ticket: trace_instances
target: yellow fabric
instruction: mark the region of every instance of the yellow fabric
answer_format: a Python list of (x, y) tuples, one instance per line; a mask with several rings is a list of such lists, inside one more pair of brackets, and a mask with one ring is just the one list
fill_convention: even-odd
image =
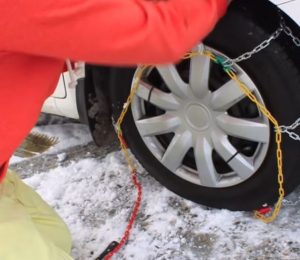
[(69, 255), (71, 247), (71, 236), (66, 226), (59, 216), (44, 202), (38, 194), (25, 184), (12, 172), (8, 172), (6, 179), (0, 186), (0, 260), (7, 260), (70, 260), (73, 258)]

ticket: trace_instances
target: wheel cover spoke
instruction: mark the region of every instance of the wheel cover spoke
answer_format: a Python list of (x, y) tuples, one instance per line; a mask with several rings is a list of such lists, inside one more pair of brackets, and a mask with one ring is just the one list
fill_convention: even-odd
[(254, 169), (253, 165), (250, 160), (246, 159), (243, 155), (239, 154), (238, 152), (229, 141), (227, 136), (223, 133), (220, 131), (213, 131), (212, 135), (212, 139), (214, 147), (216, 151), (223, 159), (235, 172), (237, 174), (243, 179), (246, 179), (253, 173)]
[(226, 163), (228, 161), (235, 156), (238, 152), (234, 146), (229, 142), (228, 137), (226, 134), (218, 130), (214, 130), (211, 135), (212, 143), (213, 141), (213, 146), (217, 152), (223, 159)]
[(146, 119), (144, 119), (136, 121), (136, 125), (138, 129), (140, 134), (144, 137), (158, 135), (167, 134), (165, 133), (170, 133), (176, 130), (180, 124), (180, 120), (178, 117), (169, 115), (170, 114), (165, 114), (163, 115), (154, 117)]
[(186, 98), (191, 95), (188, 88), (188, 84), (183, 81), (178, 72), (175, 66), (176, 65), (164, 65), (162, 66), (157, 66), (157, 69), (162, 78), (171, 92), (175, 95), (182, 98)]
[(172, 93), (166, 93), (145, 82), (141, 81), (136, 95), (146, 101), (148, 101), (152, 104), (164, 110), (174, 110), (178, 109), (180, 105)]
[(219, 126), (226, 134), (243, 139), (252, 141), (265, 143), (269, 141), (269, 136), (270, 136), (268, 123), (260, 123), (253, 120), (247, 119), (249, 120), (236, 118), (225, 114), (217, 117), (217, 122)]
[(212, 158), (212, 152), (213, 150), (209, 142), (204, 138), (198, 138), (196, 145), (194, 149), (196, 166), (197, 166), (197, 170), (201, 184), (208, 187), (216, 187), (219, 179), (219, 177), (215, 169), (214, 164)]
[[(214, 110), (222, 111), (226, 111), (227, 110), (244, 98), (245, 98), (245, 94), (244, 93), (236, 84), (237, 83), (232, 80), (230, 80), (222, 86), (212, 94), (211, 105)], [(250, 81), (248, 80), (247, 75), (243, 73), (243, 74), (239, 76), (240, 80), (244, 82), (246, 82), (248, 88), (252, 91), (255, 89), (255, 85)]]
[(246, 180), (247, 179), (252, 175), (254, 171), (254, 167), (251, 161), (244, 156), (240, 154), (238, 154), (232, 158), (228, 163), (229, 165), (242, 180)]
[(185, 132), (182, 134), (176, 134), (169, 145), (164, 155), (163, 154), (162, 162), (168, 169), (172, 171), (176, 171), (182, 164), (182, 162), (185, 156), (188, 151), (192, 146), (192, 137), (190, 133), (189, 132)]
[[(191, 59), (190, 64), (190, 86), (194, 95), (199, 98), (200, 98), (206, 95), (209, 91), (209, 81), (210, 69), (211, 61), (208, 57), (201, 55), (200, 55)], [(198, 46), (196, 50), (198, 50), (202, 46)]]

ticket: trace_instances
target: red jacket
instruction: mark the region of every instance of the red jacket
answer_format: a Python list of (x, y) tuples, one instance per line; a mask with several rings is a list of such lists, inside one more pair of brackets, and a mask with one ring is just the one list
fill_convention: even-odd
[(0, 166), (4, 165), (0, 171), (2, 178), (9, 158), (34, 125), (44, 101), (54, 90), (65, 59), (79, 60), (101, 64), (118, 65), (131, 65), (139, 63), (145, 63), (149, 64), (173, 62), (177, 60), (187, 51), (210, 32), (220, 17), (224, 14), (227, 4), (227, 0), (107, 0), (18, 0), (12, 1), (0, 0), (1, 11), (0, 22), (0, 82)]

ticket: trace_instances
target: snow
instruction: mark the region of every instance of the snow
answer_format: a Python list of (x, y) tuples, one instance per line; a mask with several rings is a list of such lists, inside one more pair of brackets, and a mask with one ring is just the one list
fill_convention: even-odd
[[(192, 259), (209, 259), (214, 260), (225, 259), (285, 259), (292, 260), (300, 259), (300, 238), (299, 233), (300, 223), (298, 219), (300, 210), (300, 191), (296, 191), (285, 200), (283, 208), (279, 217), (274, 223), (267, 225), (254, 218), (252, 212), (234, 212), (212, 209), (191, 202), (177, 196), (160, 185), (139, 166), (139, 178), (143, 187), (143, 195), (142, 206), (128, 243), (113, 259), (173, 259), (177, 260)], [(26, 183), (33, 187), (48, 203), (55, 208), (65, 221), (71, 230), (73, 241), (72, 255), (75, 259), (85, 260), (94, 259), (114, 240), (119, 241), (124, 231), (135, 199), (136, 193), (132, 185), (126, 163), (120, 151), (115, 151), (102, 158), (87, 158), (71, 162), (68, 166), (59, 166), (46, 172), (41, 172), (25, 179)], [(60, 143), (47, 153), (57, 154), (58, 160), (62, 161), (66, 160), (66, 153), (61, 151), (67, 147), (73, 147), (80, 144), (84, 145), (92, 140), (86, 127), (76, 124), (67, 125), (52, 125), (34, 128), (33, 130), (60, 137)]]

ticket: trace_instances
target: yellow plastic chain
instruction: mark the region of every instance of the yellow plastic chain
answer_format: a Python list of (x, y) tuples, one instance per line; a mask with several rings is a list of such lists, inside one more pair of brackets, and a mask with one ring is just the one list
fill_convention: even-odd
[(123, 122), (130, 105), (135, 94), (139, 86), (139, 83), (143, 74), (143, 73), (148, 66), (140, 66), (137, 70), (136, 75), (134, 79), (133, 86), (128, 97), (126, 102), (124, 105), (120, 115), (116, 123), (115, 128), (120, 144), (123, 153), (129, 167), (132, 173), (135, 172), (135, 174), (137, 169), (133, 162), (129, 154), (127, 146), (125, 142), (124, 143), (124, 139), (121, 126)]
[[(236, 74), (229, 68), (223, 67), (224, 70), (232, 80), (236, 82), (238, 86), (253, 103), (255, 103), (258, 108), (263, 115), (265, 115), (274, 126), (276, 131), (275, 140), (277, 145), (276, 158), (277, 156), (278, 182), (278, 190), (279, 196), (274, 208), (273, 212), (268, 216), (264, 215), (255, 210), (255, 217), (261, 220), (265, 223), (269, 223), (274, 221), (278, 215), (280, 211), (282, 203), (285, 193), (283, 185), (284, 181), (283, 171), (282, 148), (281, 150), (282, 136), (278, 122), (266, 107), (257, 100), (257, 99), (243, 82), (239, 80)], [(133, 174), (137, 173), (136, 172), (136, 168), (133, 162), (130, 157), (127, 146), (124, 144), (124, 140), (122, 132), (121, 125), (127, 112), (133, 98), (139, 86), (139, 83), (143, 75), (144, 71), (152, 66), (143, 65), (138, 67), (134, 79), (133, 85), (130, 93), (116, 124), (116, 130), (121, 146), (123, 152), (130, 169)], [(209, 51), (205, 51), (203, 52), (190, 52), (185, 55), (182, 59), (189, 59), (196, 56), (203, 55), (209, 58), (216, 63), (218, 63), (217, 57), (213, 53)]]

